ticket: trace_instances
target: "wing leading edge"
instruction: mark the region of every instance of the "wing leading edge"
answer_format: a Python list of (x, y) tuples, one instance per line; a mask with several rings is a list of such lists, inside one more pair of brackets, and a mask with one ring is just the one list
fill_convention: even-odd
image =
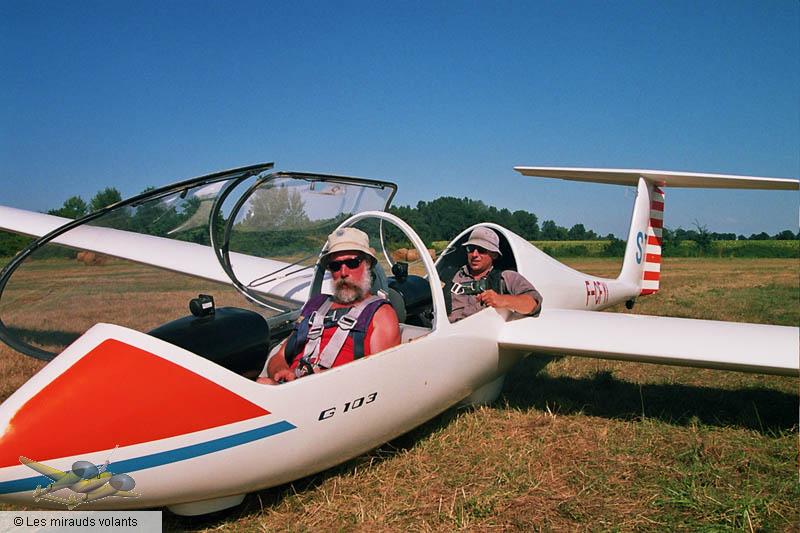
[[(55, 238), (52, 242), (80, 250), (87, 250), (217, 282), (231, 284), (230, 278), (221, 267), (211, 247), (206, 245), (109, 228), (85, 225), (76, 227)], [(0, 229), (37, 237), (41, 237), (67, 223), (71, 219), (0, 206)], [(232, 252), (231, 256), (238, 268), (240, 278), (249, 280), (262, 278), (264, 274), (283, 270), (291, 265), (285, 262)], [(303, 287), (310, 282), (304, 279), (280, 285), (286, 276), (273, 276), (275, 280), (254, 290), (302, 302), (302, 294), (296, 295), (297, 286)]]
[(798, 377), (800, 370), (800, 341), (797, 328), (792, 327), (664, 317), (556, 309), (545, 310), (538, 318), (527, 318), (507, 323), (497, 339), (501, 348), (515, 349), (542, 354), (561, 354), (587, 357), (772, 374)]

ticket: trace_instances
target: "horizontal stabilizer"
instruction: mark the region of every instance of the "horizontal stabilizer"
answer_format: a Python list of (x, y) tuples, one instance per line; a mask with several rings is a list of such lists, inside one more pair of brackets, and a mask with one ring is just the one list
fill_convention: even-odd
[(784, 375), (797, 377), (800, 370), (800, 341), (796, 327), (738, 323), (624, 314), (607, 312), (603, 313), (575, 310), (545, 309), (539, 317), (516, 320), (506, 324), (498, 340), (500, 347), (544, 354), (559, 354), (598, 358)]
[(662, 183), (667, 187), (700, 188), (746, 189), (800, 190), (800, 181), (796, 179), (715, 174), (664, 171), (658, 170), (586, 168), (552, 167), (528, 167), (518, 166), (513, 169), (526, 176), (558, 178), (568, 180), (633, 186), (637, 186), (640, 176), (657, 183)]

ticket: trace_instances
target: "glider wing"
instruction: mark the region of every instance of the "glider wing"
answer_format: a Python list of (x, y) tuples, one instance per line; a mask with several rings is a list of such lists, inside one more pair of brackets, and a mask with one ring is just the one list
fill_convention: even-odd
[(506, 324), (497, 341), (502, 348), (522, 350), (539, 354), (559, 354), (608, 359), (732, 370), (792, 376), (799, 376), (800, 344), (798, 328), (792, 327), (613, 313), (603, 313), (575, 310), (550, 309), (542, 312), (541, 317), (520, 319)]
[[(87, 250), (213, 281), (230, 284), (231, 280), (219, 264), (211, 247), (191, 242), (98, 226), (83, 225), (74, 228), (55, 238), (54, 243), (81, 250)], [(7, 207), (0, 205), (0, 229), (37, 237), (43, 236), (71, 220), (65, 218)], [(288, 263), (243, 254), (231, 253), (241, 279), (257, 279), (266, 273), (279, 271), (288, 267)], [(282, 279), (276, 278), (276, 282), (263, 284), (255, 290), (293, 299), (294, 284), (281, 290), (275, 290)]]

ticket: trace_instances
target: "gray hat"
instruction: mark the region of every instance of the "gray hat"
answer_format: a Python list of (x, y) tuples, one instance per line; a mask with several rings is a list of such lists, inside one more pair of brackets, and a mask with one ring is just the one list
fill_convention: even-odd
[(502, 255), (499, 248), (500, 243), (498, 235), (492, 230), (486, 227), (477, 227), (470, 233), (469, 238), (462, 246), (473, 245), (479, 246), (485, 249)]

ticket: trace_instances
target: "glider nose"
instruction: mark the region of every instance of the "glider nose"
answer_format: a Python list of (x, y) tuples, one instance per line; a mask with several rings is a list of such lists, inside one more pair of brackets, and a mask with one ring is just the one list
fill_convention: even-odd
[[(99, 454), (94, 462), (102, 461), (114, 449), (200, 431), (266, 415), (268, 411), (194, 370), (170, 360), (171, 344), (158, 345), (159, 354), (153, 353), (153, 339), (142, 334), (142, 342), (148, 349), (109, 337), (123, 328), (101, 324), (94, 327), (0, 405), (0, 464), (0, 475), (5, 467), (20, 466), (20, 455), (41, 461), (70, 457), (80, 459), (71, 465), (72, 473), (82, 479), (92, 478), (99, 473), (88, 454)], [(121, 387), (133, 393), (126, 402), (118, 400)], [(93, 430), (87, 430), (85, 420), (93, 421)], [(95, 400), (87, 401), (87, 392)]]

